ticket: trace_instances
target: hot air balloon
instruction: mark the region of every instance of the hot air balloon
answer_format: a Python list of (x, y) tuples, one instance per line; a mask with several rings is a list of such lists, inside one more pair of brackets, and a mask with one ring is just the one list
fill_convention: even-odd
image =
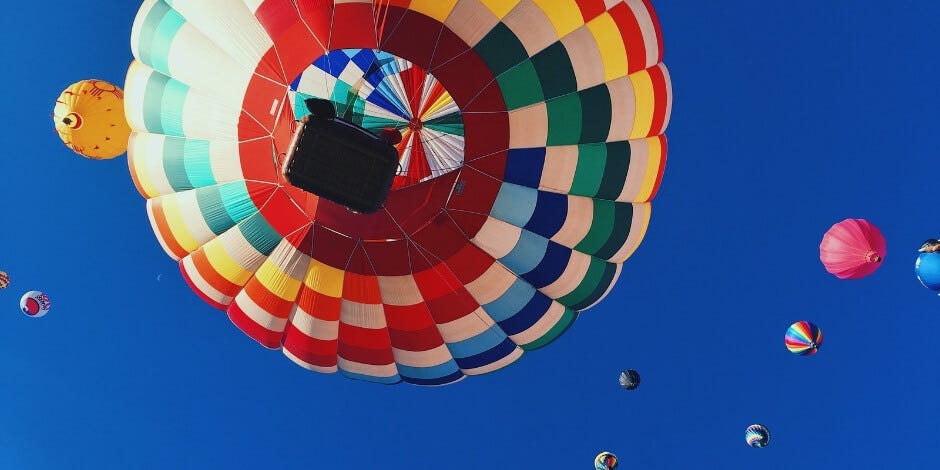
[(45, 293), (38, 291), (28, 291), (21, 297), (20, 306), (24, 314), (31, 317), (42, 317), (47, 313), (51, 307), (51, 302)]
[(10, 282), (10, 278), (8, 274), (4, 271), (0, 271), (0, 289), (4, 289), (8, 286)]
[[(303, 368), (382, 383), (444, 384), (499, 369), (562, 335), (578, 314), (604, 298), (644, 236), (666, 161), (665, 129), (671, 112), (671, 84), (662, 59), (661, 31), (655, 14), (645, 0), (520, 2), (280, 1), (230, 2), (225, 9), (204, 0), (145, 1), (130, 34), (134, 57), (125, 82), (127, 119), (132, 128), (127, 160), (160, 244), (180, 265), (184, 278), (203, 300), (227, 313), (236, 326), (265, 347), (278, 349)], [(355, 125), (376, 134), (389, 127), (402, 131), (398, 167), (388, 194), (376, 213), (365, 214), (290, 184), (281, 170), (309, 98), (327, 99)]]
[(823, 336), (821, 330), (813, 323), (806, 321), (799, 321), (792, 324), (788, 329), (785, 335), (785, 344), (789, 351), (795, 354), (803, 356), (813, 355), (817, 352), (823, 341)]
[(934, 291), (940, 291), (940, 242), (936, 239), (929, 239), (924, 242), (919, 250), (919, 254), (915, 262), (915, 274), (924, 287)]
[(594, 462), (595, 470), (611, 470), (616, 469), (618, 465), (618, 461), (617, 456), (609, 452), (602, 452), (596, 456)]
[(746, 428), (745, 438), (748, 445), (755, 448), (761, 448), (768, 445), (770, 437), (768, 429), (764, 426), (760, 424), (752, 424)]
[(868, 276), (880, 267), (886, 253), (886, 242), (878, 228), (866, 220), (862, 219), (846, 219), (833, 225), (825, 234), (820, 245), (820, 258), (827, 271), (842, 279), (858, 279)]
[(56, 130), (63, 142), (78, 154), (91, 159), (112, 159), (126, 152), (130, 129), (125, 119), (123, 93), (119, 87), (102, 80), (89, 79), (74, 83), (64, 90), (55, 103), (53, 114)]
[(629, 369), (622, 372), (619, 377), (619, 382), (621, 386), (625, 389), (629, 390), (633, 390), (637, 388), (640, 382), (640, 377), (637, 371)]

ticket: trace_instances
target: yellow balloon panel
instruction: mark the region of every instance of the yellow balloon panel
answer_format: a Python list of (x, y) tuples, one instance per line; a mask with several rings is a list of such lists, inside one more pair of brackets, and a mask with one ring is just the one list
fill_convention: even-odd
[(123, 92), (121, 88), (105, 81), (90, 79), (77, 82), (65, 89), (56, 101), (53, 114), (56, 130), (63, 142), (76, 153), (91, 159), (110, 159), (126, 153), (130, 129), (125, 117)]

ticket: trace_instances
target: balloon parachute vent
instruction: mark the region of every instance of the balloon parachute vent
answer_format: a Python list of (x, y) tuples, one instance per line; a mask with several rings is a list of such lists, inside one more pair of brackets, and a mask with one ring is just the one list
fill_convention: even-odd
[(298, 127), (281, 171), (291, 185), (346, 207), (356, 212), (368, 214), (379, 210), (388, 196), (399, 162), (397, 150), (383, 138), (340, 118), (315, 114), (312, 118)]

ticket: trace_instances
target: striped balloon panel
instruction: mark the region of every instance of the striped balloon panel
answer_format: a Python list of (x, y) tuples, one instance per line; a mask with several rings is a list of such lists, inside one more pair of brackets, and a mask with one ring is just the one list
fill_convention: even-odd
[(787, 347), (792, 353), (800, 355), (811, 355), (816, 353), (821, 345), (823, 340), (823, 336), (821, 331), (815, 324), (805, 321), (800, 321), (791, 325), (788, 329), (785, 336), (785, 343)]
[[(132, 128), (128, 162), (135, 185), (145, 198), (154, 233), (166, 252), (177, 261), (193, 290), (266, 348), (279, 349), (304, 368), (383, 383), (445, 384), (503, 367), (563, 334), (582, 310), (599, 302), (615, 284), (623, 263), (641, 244), (665, 166), (667, 147), (663, 133), (671, 112), (671, 85), (662, 58), (661, 32), (651, 6), (643, 0), (413, 0), (323, 2), (316, 0), (146, 0), (138, 13), (130, 36), (134, 58), (125, 83), (128, 121)], [(390, 126), (403, 129), (402, 171), (382, 211), (361, 215), (289, 185), (278, 170), (307, 97), (331, 99), (339, 113), (374, 131)]]

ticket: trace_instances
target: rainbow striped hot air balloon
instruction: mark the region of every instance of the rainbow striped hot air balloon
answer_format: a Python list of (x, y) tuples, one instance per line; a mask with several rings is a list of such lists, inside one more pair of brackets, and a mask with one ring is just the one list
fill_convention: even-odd
[[(560, 336), (581, 311), (599, 302), (612, 288), (625, 262), (642, 242), (667, 158), (665, 135), (673, 101), (659, 22), (648, 0), (453, 1), (321, 0), (272, 1), (147, 0), (142, 4), (130, 33), (134, 59), (125, 81), (127, 119), (132, 129), (128, 151), (130, 172), (146, 204), (152, 227), (164, 250), (177, 261), (191, 288), (262, 346), (280, 350), (303, 368), (377, 382), (439, 385), (499, 369)], [(338, 115), (375, 134), (390, 126), (402, 132), (398, 173), (380, 211), (366, 215), (290, 184), (280, 170), (308, 98), (329, 99)]]
[(813, 323), (806, 321), (799, 321), (792, 324), (788, 329), (785, 336), (785, 343), (790, 352), (802, 356), (806, 356), (815, 354), (822, 343), (823, 337), (821, 330)]

